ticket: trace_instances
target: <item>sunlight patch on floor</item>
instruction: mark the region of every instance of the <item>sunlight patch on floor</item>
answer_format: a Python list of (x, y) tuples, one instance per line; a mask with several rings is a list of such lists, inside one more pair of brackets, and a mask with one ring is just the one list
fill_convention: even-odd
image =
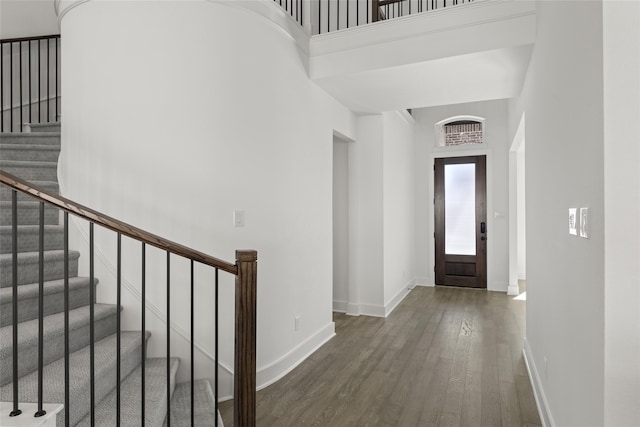
[(514, 296), (514, 300), (526, 301), (526, 291), (515, 297)]

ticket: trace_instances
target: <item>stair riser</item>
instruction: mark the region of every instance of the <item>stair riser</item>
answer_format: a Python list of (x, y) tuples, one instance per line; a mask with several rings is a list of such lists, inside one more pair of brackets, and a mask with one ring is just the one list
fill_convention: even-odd
[[(12, 201), (12, 189), (4, 185), (0, 185), (0, 200), (5, 201)], [(35, 184), (39, 187), (47, 191), (55, 194), (59, 194), (59, 185), (54, 182), (43, 184)], [(35, 200), (33, 196), (20, 192), (18, 192), (17, 197), (19, 201), (33, 201)]]
[[(30, 252), (39, 250), (39, 234), (37, 230), (32, 231), (30, 226), (27, 233), (23, 227), (18, 228), (18, 252)], [(44, 250), (62, 250), (64, 245), (64, 237), (62, 228), (57, 227), (45, 227)], [(10, 228), (4, 227), (0, 233), (0, 254), (12, 253), (12, 236)]]
[(27, 133), (29, 132), (17, 133), (0, 133), (0, 144), (16, 144), (23, 145), (27, 144), (40, 145), (54, 145), (59, 146), (61, 138), (59, 132), (41, 132)]
[(59, 122), (53, 122), (49, 123), (31, 124), (29, 126), (32, 133), (49, 132), (60, 132), (61, 126)]
[[(18, 225), (39, 225), (40, 209), (38, 203), (28, 202), (18, 202)], [(0, 226), (8, 226), (12, 225), (12, 203), (4, 201), (0, 205)], [(45, 212), (44, 219), (45, 225), (58, 225), (60, 222), (59, 211), (55, 208), (45, 204)]]
[(57, 182), (57, 163), (52, 163), (49, 165), (25, 165), (27, 166), (19, 165), (5, 165), (0, 162), (0, 168), (6, 172), (27, 181), (53, 181)]
[[(19, 365), (18, 363), (19, 378), (37, 370), (38, 366), (38, 343), (34, 341), (33, 345), (27, 346), (21, 346), (19, 349)], [(64, 333), (55, 337), (45, 336), (43, 344), (44, 352), (44, 365), (64, 357)], [(88, 322), (84, 326), (70, 332), (69, 344), (71, 353), (90, 344), (90, 339)], [(12, 346), (3, 344), (3, 361), (1, 365), (0, 380), (0, 385), (5, 385), (11, 383), (12, 379), (12, 369), (11, 371), (13, 357), (11, 353)], [(94, 326), (95, 339), (97, 341), (116, 332), (116, 314), (97, 321)]]
[[(18, 266), (18, 285), (30, 284), (39, 282), (39, 267), (38, 260), (30, 260), (27, 262), (20, 262)], [(64, 263), (62, 259), (53, 259), (51, 260), (45, 259), (44, 266), (44, 281), (56, 280), (64, 278)], [(3, 264), (0, 273), (0, 287), (8, 287), (13, 285), (13, 279), (12, 277), (13, 267), (12, 263)], [(69, 258), (69, 277), (74, 277), (78, 275), (78, 257)]]
[(42, 149), (35, 147), (31, 149), (26, 149), (16, 148), (17, 144), (6, 144), (1, 148), (3, 160), (32, 161), (40, 161), (57, 162), (60, 151), (59, 147), (56, 149)]
[[(28, 298), (20, 299), (18, 303), (18, 321), (22, 322), (38, 318), (38, 296)], [(64, 311), (64, 292), (59, 292), (44, 295), (44, 316), (52, 314), (59, 313)], [(69, 290), (69, 309), (71, 310), (88, 304), (90, 300), (90, 292), (88, 286)], [(10, 301), (0, 306), (0, 328), (12, 324), (12, 318), (13, 310), (12, 304)]]

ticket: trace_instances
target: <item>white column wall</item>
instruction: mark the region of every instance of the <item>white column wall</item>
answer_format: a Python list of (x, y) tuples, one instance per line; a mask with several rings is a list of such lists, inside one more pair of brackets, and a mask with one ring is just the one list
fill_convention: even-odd
[(389, 313), (401, 300), (415, 284), (415, 184), (414, 161), (415, 154), (414, 135), (414, 120), (408, 113), (394, 112), (388, 112), (383, 115), (384, 120), (383, 171), (383, 195), (384, 235), (384, 298), (385, 314)]
[[(355, 140), (355, 116), (309, 81), (295, 40), (265, 18), (234, 6), (202, 1), (183, 2), (161, 1), (107, 2), (89, 1), (70, 9), (62, 19), (63, 137), (59, 173), (64, 195), (123, 220), (196, 249), (233, 261), (235, 248), (258, 249), (258, 386), (263, 386), (280, 377), (333, 334), (332, 309), (332, 146), (334, 130)], [(148, 298), (157, 322), (149, 315), (150, 353), (161, 354), (164, 339), (162, 319), (166, 303), (164, 255), (150, 251), (148, 263)], [(212, 297), (211, 277), (201, 273), (196, 282), (197, 340), (205, 352), (211, 353)], [(136, 292), (140, 291), (138, 249), (127, 244), (123, 276), (127, 285), (123, 312), (127, 328), (138, 328)], [(172, 268), (172, 322), (177, 330), (187, 331), (188, 276), (186, 264), (176, 260)], [(232, 367), (233, 302), (231, 277), (223, 274), (221, 293), (221, 363)], [(113, 301), (113, 238), (97, 236), (99, 300)], [(246, 227), (232, 227), (233, 210), (245, 210)], [(294, 317), (300, 317), (300, 330), (294, 331)], [(86, 231), (80, 231), (78, 241), (86, 241)], [(176, 338), (176, 356), (183, 344)]]
[[(537, 5), (537, 38), (522, 97), (526, 114), (526, 179), (527, 325), (525, 351), (543, 413), (543, 424), (561, 426), (605, 426), (603, 409), (604, 393), (604, 249), (603, 92), (602, 2), (540, 1)], [(588, 207), (590, 211), (590, 238), (586, 239), (570, 235), (568, 229), (568, 208)]]
[(604, 425), (611, 426), (640, 425), (640, 226), (638, 222), (640, 213), (640, 2), (604, 1), (603, 8), (604, 63), (604, 122), (605, 238), (604, 246), (605, 278), (605, 380)]

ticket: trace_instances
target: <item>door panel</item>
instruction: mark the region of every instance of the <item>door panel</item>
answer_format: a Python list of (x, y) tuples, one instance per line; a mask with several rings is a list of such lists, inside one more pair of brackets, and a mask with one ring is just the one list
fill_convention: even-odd
[(441, 285), (486, 288), (486, 156), (475, 156), (471, 157), (456, 157), (435, 159), (435, 224), (436, 284)]

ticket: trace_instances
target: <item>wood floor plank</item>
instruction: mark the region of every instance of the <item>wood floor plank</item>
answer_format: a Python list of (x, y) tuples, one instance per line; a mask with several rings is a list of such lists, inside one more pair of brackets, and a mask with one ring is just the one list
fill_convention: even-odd
[[(315, 426), (319, 427), (384, 426), (518, 426), (522, 425), (539, 426), (540, 422), (522, 354), (525, 314), (524, 301), (516, 301), (502, 293), (440, 287), (432, 288), (416, 287), (386, 319), (335, 313), (336, 336), (282, 379), (257, 394), (257, 425), (261, 427)], [(219, 405), (225, 426), (233, 426), (232, 400)]]

